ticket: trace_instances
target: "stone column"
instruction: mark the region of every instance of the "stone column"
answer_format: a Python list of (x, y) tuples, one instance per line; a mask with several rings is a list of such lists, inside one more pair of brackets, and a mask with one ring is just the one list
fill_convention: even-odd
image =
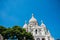
[(39, 39), (42, 40), (42, 38)]
[(48, 40), (48, 37), (45, 37), (45, 40)]

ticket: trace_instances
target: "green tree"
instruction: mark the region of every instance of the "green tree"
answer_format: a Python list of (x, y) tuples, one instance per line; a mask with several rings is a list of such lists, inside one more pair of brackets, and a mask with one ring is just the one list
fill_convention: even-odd
[(31, 39), (29, 40), (34, 40), (34, 39), (31, 33), (27, 32), (25, 32), (27, 31), (19, 26), (14, 26), (11, 28), (4, 28), (2, 25), (0, 28), (1, 31), (0, 31), (3, 36), (4, 40), (5, 39), (11, 38), (12, 39), (16, 36), (17, 39), (18, 37), (18, 40), (26, 40)]
[(0, 26), (0, 34), (2, 34), (2, 32), (6, 30), (6, 28), (2, 26)]
[(3, 38), (5, 39), (9, 39), (7, 38), (11, 37), (11, 31), (12, 29), (11, 28), (7, 28), (6, 30), (2, 32)]

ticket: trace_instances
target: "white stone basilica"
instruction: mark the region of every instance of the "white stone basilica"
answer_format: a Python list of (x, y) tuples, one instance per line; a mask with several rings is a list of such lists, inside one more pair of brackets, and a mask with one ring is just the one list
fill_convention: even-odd
[(54, 40), (54, 39), (51, 35), (49, 31), (49, 30), (46, 29), (46, 25), (41, 21), (41, 25), (39, 26), (36, 19), (35, 19), (33, 14), (32, 13), (32, 17), (29, 21), (29, 24), (26, 23), (26, 21), (23, 27), (24, 28), (25, 28), (27, 32), (31, 32), (33, 35), (35, 40)]

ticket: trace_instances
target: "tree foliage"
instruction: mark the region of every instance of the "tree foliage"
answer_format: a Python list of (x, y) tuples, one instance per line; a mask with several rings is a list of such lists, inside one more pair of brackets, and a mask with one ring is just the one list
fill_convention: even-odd
[(34, 40), (32, 34), (28, 32), (25, 32), (27, 31), (19, 26), (14, 26), (11, 28), (6, 28), (2, 26), (0, 26), (0, 35), (1, 33), (4, 39), (9, 39), (10, 38), (11, 39), (18, 38), (18, 40), (29, 40), (27, 39), (31, 40)]

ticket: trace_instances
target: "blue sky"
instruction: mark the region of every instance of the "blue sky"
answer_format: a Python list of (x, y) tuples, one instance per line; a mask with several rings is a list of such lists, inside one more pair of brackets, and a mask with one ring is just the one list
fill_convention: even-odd
[(24, 24), (24, 22), (26, 19), (28, 24), (30, 18), (31, 18), (32, 13), (34, 13), (35, 18), (38, 20), (39, 26), (41, 24), (41, 20), (43, 20), (47, 27), (50, 31), (52, 36), (56, 39), (56, 38), (60, 38), (60, 30), (59, 32), (60, 28), (60, 0), (0, 0), (0, 25), (2, 25), (6, 27), (11, 27), (15, 25), (18, 25), (22, 27)]

